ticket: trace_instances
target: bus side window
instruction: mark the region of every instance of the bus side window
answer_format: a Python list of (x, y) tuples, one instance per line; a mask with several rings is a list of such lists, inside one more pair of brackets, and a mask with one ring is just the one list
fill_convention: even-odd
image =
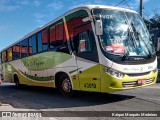
[(21, 58), (20, 57), (20, 46), (21, 45), (17, 44), (13, 46), (13, 60)]
[(98, 54), (96, 44), (94, 37), (93, 31), (89, 30), (78, 34), (76, 38), (73, 40), (77, 41), (77, 45), (76, 43), (75, 45), (78, 50), (77, 51), (77, 56), (82, 58), (96, 62), (98, 62)]
[(21, 40), (20, 44), (21, 58), (27, 57), (28, 55), (28, 39), (26, 39), (22, 41)]
[(5, 61), (6, 63), (7, 57), (6, 51), (3, 51), (2, 54), (2, 60), (3, 64)]
[(28, 51), (29, 55), (32, 55), (32, 40), (33, 39), (29, 38), (29, 42)]
[[(65, 18), (68, 30), (68, 36), (65, 36), (69, 38), (66, 38), (70, 40), (70, 42), (68, 42), (69, 51), (72, 52), (70, 51), (78, 52), (78, 50), (77, 46), (78, 42), (76, 41), (77, 35), (78, 34), (81, 32), (86, 31), (86, 29), (89, 30), (86, 26), (87, 23), (88, 22), (83, 22), (83, 20), (82, 19), (86, 17), (88, 17), (88, 15), (87, 11), (83, 10), (79, 10), (79, 11), (74, 12), (66, 16)], [(85, 27), (83, 27), (81, 26), (85, 26)]]
[(7, 51), (7, 60), (10, 61), (12, 60), (12, 48), (9, 48)]
[(62, 19), (58, 21), (50, 27), (50, 49), (57, 50), (55, 51), (60, 52), (69, 53), (69, 50), (68, 49), (66, 36), (65, 33), (66, 35), (64, 28), (64, 23)]
[(48, 29), (46, 29), (42, 31), (42, 43), (43, 51), (47, 51), (48, 49)]
[(37, 52), (37, 45), (36, 36), (34, 35), (30, 38), (29, 39), (29, 55), (36, 54)]
[(38, 46), (38, 51), (39, 53), (43, 51), (42, 36), (42, 33), (41, 32), (37, 34), (37, 38)]
[(78, 49), (78, 53), (84, 52), (91, 51), (91, 48), (89, 38), (87, 31), (84, 32), (80, 33), (79, 33), (78, 37), (79, 43)]

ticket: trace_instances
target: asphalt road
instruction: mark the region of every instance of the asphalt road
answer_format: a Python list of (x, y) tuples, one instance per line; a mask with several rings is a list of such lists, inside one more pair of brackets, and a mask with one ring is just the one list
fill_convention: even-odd
[[(0, 107), (0, 111), (55, 111), (68, 111), (66, 112), (58, 112), (59, 114), (63, 116), (68, 116), (66, 117), (59, 118), (55, 117), (54, 118), (50, 117), (45, 119), (53, 120), (58, 119), (58, 120), (62, 119), (66, 119), (70, 120), (71, 116), (79, 116), (77, 117), (71, 118), (72, 119), (76, 120), (77, 119), (97, 119), (95, 120), (104, 119), (114, 119), (112, 120), (119, 119), (126, 120), (129, 118), (123, 117), (110, 117), (112, 118), (104, 117), (95, 117), (96, 116), (95, 114), (99, 115), (99, 112), (104, 111), (156, 111), (160, 111), (160, 83), (157, 83), (154, 85), (142, 88), (135, 89), (108, 94), (93, 93), (83, 92), (77, 92), (76, 96), (73, 98), (66, 98), (62, 96), (61, 95), (56, 89), (52, 89), (36, 87), (25, 87), (21, 89), (17, 89), (14, 84), (8, 83), (3, 83), (0, 87), (0, 101), (2, 102), (2, 106)], [(130, 119), (136, 120), (142, 119), (154, 120), (159, 118), (152, 117), (147, 118), (145, 117), (136, 118), (132, 117)], [(44, 114), (48, 116), (53, 116), (53, 112), (45, 112)], [(88, 117), (84, 117), (80, 118), (82, 116), (84, 116), (84, 113), (89, 114)], [(70, 111), (82, 111), (78, 113), (74, 112), (67, 112)], [(94, 112), (85, 112), (83, 111), (93, 111)], [(93, 115), (94, 117), (91, 117)]]

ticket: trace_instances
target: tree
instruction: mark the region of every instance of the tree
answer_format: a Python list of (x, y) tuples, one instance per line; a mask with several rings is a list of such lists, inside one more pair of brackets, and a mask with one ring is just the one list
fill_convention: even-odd
[[(144, 17), (143, 19), (148, 29), (151, 30), (156, 28), (160, 28), (160, 13), (159, 15), (160, 11), (159, 12), (160, 9), (159, 8), (155, 8), (154, 10), (153, 8), (153, 15), (154, 13), (153, 17), (149, 18), (150, 17)], [(149, 16), (148, 13), (147, 16)]]

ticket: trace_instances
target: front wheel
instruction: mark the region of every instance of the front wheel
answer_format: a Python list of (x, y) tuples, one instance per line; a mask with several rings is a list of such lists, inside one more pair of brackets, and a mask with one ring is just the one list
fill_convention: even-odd
[(72, 97), (73, 96), (73, 92), (74, 92), (72, 88), (72, 86), (69, 78), (68, 75), (64, 74), (63, 74), (60, 80), (59, 85), (60, 92), (61, 92), (63, 96), (68, 97)]

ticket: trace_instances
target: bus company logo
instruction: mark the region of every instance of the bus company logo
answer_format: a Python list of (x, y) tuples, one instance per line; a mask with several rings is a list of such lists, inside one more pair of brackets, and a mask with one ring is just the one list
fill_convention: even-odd
[(2, 114), (2, 117), (12, 117), (12, 116), (11, 112), (2, 112), (1, 116)]
[(133, 59), (135, 60), (146, 60), (144, 58), (138, 57), (136, 58)]
[(136, 68), (125, 68), (122, 70), (127, 71), (143, 71), (143, 67), (140, 67)]

